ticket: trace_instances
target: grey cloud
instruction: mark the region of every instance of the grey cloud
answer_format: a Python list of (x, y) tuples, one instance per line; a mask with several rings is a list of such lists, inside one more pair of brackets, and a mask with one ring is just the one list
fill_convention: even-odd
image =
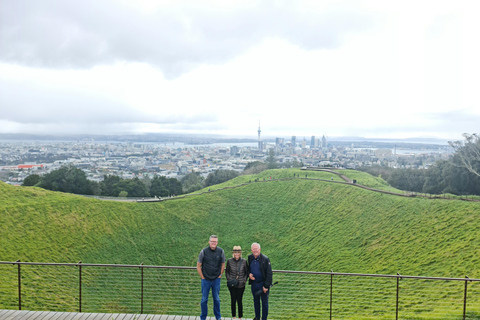
[(476, 113), (469, 112), (468, 109), (458, 110), (454, 111), (442, 112), (430, 114), (424, 116), (437, 122), (438, 127), (448, 132), (452, 131), (464, 133), (465, 132), (470, 133), (474, 133), (479, 132), (480, 114)]
[(476, 114), (468, 111), (469, 110), (459, 110), (455, 111), (444, 112), (419, 114), (420, 119), (424, 119), (424, 125), (414, 125), (406, 123), (401, 123), (386, 125), (378, 125), (371, 128), (353, 127), (349, 128), (346, 132), (347, 135), (381, 135), (386, 136), (394, 133), (400, 136), (409, 132), (428, 132), (442, 136), (455, 137), (464, 132), (471, 133), (479, 132), (480, 114)]
[(438, 38), (443, 34), (444, 34), (454, 21), (455, 17), (455, 14), (451, 13), (450, 14), (444, 15), (439, 16), (434, 19), (432, 23), (428, 26), (426, 30), (426, 34), (430, 39), (434, 38)]
[(18, 0), (1, 2), (0, 60), (5, 62), (45, 68), (89, 68), (101, 64), (110, 64), (121, 61), (148, 63), (160, 68), (168, 78), (175, 77), (203, 63), (223, 63), (269, 37), (282, 38), (308, 50), (338, 47), (348, 34), (367, 30), (376, 21), (373, 17), (360, 9), (337, 7), (321, 11), (311, 8), (269, 0), (261, 1), (252, 6), (242, 6), (232, 9), (216, 9), (205, 6), (179, 5), (161, 9), (147, 14), (114, 0), (93, 1), (51, 0), (37, 1)]
[(138, 111), (122, 102), (105, 95), (86, 92), (80, 88), (62, 88), (45, 85), (40, 85), (26, 81), (17, 82), (11, 81), (5, 81), (0, 78), (0, 93), (1, 119), (21, 124), (78, 124), (91, 125), (134, 124), (138, 123), (149, 124), (167, 124), (178, 125), (201, 124), (217, 121), (217, 116), (208, 113), (165, 115), (153, 115)]

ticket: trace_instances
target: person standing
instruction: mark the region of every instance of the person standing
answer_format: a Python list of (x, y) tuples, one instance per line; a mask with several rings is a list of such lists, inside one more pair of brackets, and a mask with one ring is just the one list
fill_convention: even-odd
[(215, 235), (211, 235), (209, 239), (209, 246), (201, 250), (197, 262), (197, 271), (201, 278), (201, 288), (202, 292), (201, 307), (201, 314), (200, 319), (205, 320), (208, 313), (208, 297), (211, 288), (212, 292), (215, 319), (219, 320), (221, 319), (220, 306), (220, 299), (219, 295), (221, 279), (225, 266), (226, 259), (225, 254), (222, 248), (218, 247), (218, 237)]
[(228, 260), (225, 272), (225, 274), (227, 281), (235, 279), (239, 282), (237, 285), (232, 287), (228, 287), (230, 292), (231, 300), (231, 304), (232, 318), (236, 319), (236, 305), (238, 305), (238, 316), (240, 320), (243, 316), (243, 296), (248, 275), (247, 261), (241, 257), (242, 253), (242, 250), (240, 246), (233, 246), (233, 257)]
[(251, 248), (252, 253), (248, 257), (249, 284), (251, 285), (251, 289), (254, 301), (255, 316), (254, 320), (260, 320), (260, 302), (261, 300), (262, 307), (261, 320), (267, 320), (268, 312), (268, 307), (269, 289), (272, 284), (273, 273), (270, 260), (267, 256), (261, 253), (261, 248), (259, 243), (252, 243)]

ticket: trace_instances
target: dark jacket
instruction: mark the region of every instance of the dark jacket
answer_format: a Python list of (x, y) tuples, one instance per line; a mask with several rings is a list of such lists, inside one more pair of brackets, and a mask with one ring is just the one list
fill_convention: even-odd
[[(221, 272), (221, 266), (225, 261), (225, 257), (223, 249), (217, 246), (215, 250), (211, 250), (211, 248), (207, 247), (203, 249), (203, 257), (202, 261), (198, 261), (198, 262), (202, 263), (202, 272), (206, 280), (214, 280), (220, 276)], [(199, 259), (200, 260), (200, 256)]]
[[(248, 278), (248, 270), (247, 263), (246, 259), (241, 258), (238, 260), (233, 259), (235, 258), (231, 258), (227, 260), (227, 265), (225, 271), (226, 278), (227, 280), (231, 280), (236, 278), (238, 272), (238, 285), (235, 287), (240, 288), (245, 287), (247, 278)], [(239, 263), (240, 265), (240, 273), (239, 270)]]
[[(271, 265), (269, 258), (265, 255), (260, 253), (259, 259), (260, 265), (260, 270), (262, 274), (262, 276), (264, 280), (264, 285), (262, 285), (266, 288), (269, 288), (272, 284), (272, 279), (273, 273)], [(254, 258), (253, 254), (249, 254), (247, 262), (248, 268), (248, 274), (250, 274), (250, 266)], [(253, 280), (249, 279), (249, 283), (251, 286), (252, 281)]]

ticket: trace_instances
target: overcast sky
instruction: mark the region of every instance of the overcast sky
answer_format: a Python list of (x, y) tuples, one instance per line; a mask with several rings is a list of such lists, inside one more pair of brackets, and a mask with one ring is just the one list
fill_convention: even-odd
[(480, 132), (480, 18), (480, 1), (407, 1), (299, 1), (272, 1), (92, 0), (0, 0), (0, 133), (90, 133), (101, 134), (145, 132), (191, 133), (256, 136), (259, 122), (264, 136), (355, 136), (373, 138), (435, 137), (448, 140), (460, 140), (462, 133)]

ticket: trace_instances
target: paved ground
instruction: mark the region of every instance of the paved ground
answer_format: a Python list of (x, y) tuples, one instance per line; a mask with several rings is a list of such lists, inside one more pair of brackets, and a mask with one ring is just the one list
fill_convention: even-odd
[[(112, 313), (108, 314), (102, 313), (86, 313), (64, 312), (36, 311), (0, 310), (0, 319), (3, 320), (200, 320), (199, 316), (152, 315), (144, 314), (122, 314)], [(207, 320), (215, 320), (215, 317), (207, 317)], [(231, 318), (223, 318), (223, 320), (231, 320)], [(242, 318), (246, 320), (252, 320), (250, 319)]]

